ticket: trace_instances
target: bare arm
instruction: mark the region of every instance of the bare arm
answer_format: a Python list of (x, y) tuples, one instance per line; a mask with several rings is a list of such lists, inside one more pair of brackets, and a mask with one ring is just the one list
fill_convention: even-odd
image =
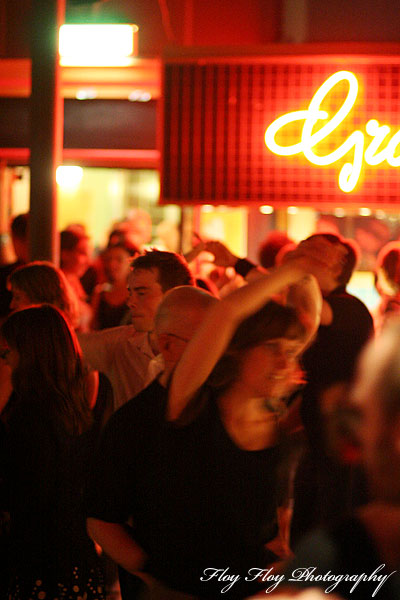
[(85, 385), (86, 395), (90, 409), (93, 410), (96, 404), (98, 394), (99, 384), (99, 375), (98, 371), (90, 371), (86, 374), (85, 381)]
[(287, 299), (287, 303), (295, 308), (300, 320), (305, 328), (307, 333), (306, 342), (307, 346), (312, 341), (317, 331), (320, 321), (323, 302), (319, 286), (316, 280), (312, 275), (308, 275), (299, 282), (289, 288)]
[(89, 535), (103, 550), (108, 556), (127, 571), (133, 574), (138, 571), (142, 570), (146, 561), (146, 555), (140, 547), (121, 524), (108, 522), (93, 518), (87, 518), (87, 530)]
[(270, 274), (265, 275), (236, 290), (212, 307), (194, 336), (187, 346), (184, 353), (177, 366), (173, 375), (170, 388), (167, 415), (170, 420), (176, 420), (199, 388), (205, 382), (215, 365), (226, 349), (232, 336), (240, 322), (261, 308), (266, 302), (285, 288), (298, 282), (307, 274), (299, 261), (292, 261), (288, 264), (280, 267)]

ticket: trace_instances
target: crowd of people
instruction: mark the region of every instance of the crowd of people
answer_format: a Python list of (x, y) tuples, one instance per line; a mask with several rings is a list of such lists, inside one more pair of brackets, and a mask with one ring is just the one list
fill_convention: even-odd
[[(186, 258), (176, 252), (141, 248), (122, 226), (111, 231), (106, 247), (96, 261), (90, 260), (90, 239), (80, 225), (72, 225), (60, 234), (60, 268), (46, 261), (29, 262), (27, 248), (28, 215), (20, 215), (11, 223), (17, 262), (0, 267), (0, 407), (1, 597), (12, 599), (102, 600), (110, 596), (117, 569), (122, 600), (183, 600), (277, 596), (316, 599), (328, 592), (345, 600), (378, 595), (386, 600), (400, 598), (400, 322), (395, 314), (400, 303), (400, 242), (381, 249), (376, 268), (376, 286), (383, 299), (374, 319), (364, 303), (345, 290), (359, 259), (354, 242), (331, 233), (317, 233), (296, 244), (282, 234), (271, 234), (260, 248), (260, 265), (234, 254), (222, 242), (200, 240)], [(214, 269), (209, 278), (199, 277), (193, 266), (201, 252), (207, 252)]]

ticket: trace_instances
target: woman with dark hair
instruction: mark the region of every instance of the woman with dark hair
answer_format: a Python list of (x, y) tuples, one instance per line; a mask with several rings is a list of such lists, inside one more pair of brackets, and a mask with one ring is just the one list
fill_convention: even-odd
[[(241, 576), (228, 592), (227, 597), (242, 598), (249, 595), (258, 584), (256, 577), (245, 580), (250, 568), (265, 567), (278, 559), (275, 553), (266, 551), (266, 544), (277, 536), (277, 511), (286, 491), (280, 485), (281, 453), (278, 426), (285, 407), (284, 399), (293, 389), (299, 374), (299, 357), (318, 326), (321, 298), (316, 281), (307, 274), (306, 260), (294, 260), (236, 290), (212, 307), (188, 344), (172, 376), (169, 391), (167, 418), (174, 423), (177, 439), (187, 439), (186, 451), (194, 476), (186, 474), (185, 491), (185, 519), (191, 528), (191, 546), (185, 550), (184, 569), (187, 579), (187, 591), (203, 597), (216, 598), (223, 587), (217, 578), (207, 578), (207, 567), (229, 566), (229, 572)], [(295, 285), (297, 311), (293, 307), (280, 304), (270, 298)], [(200, 583), (196, 573), (203, 574)]]
[(3, 346), (2, 356), (11, 368), (13, 393), (3, 415), (5, 435), (3, 465), (7, 507), (11, 517), (11, 533), (9, 599), (20, 600), (45, 598), (72, 599), (84, 598), (102, 600), (104, 596), (96, 552), (86, 533), (85, 522), (81, 509), (82, 492), (92, 451), (91, 412), (85, 395), (85, 382), (80, 349), (75, 335), (58, 309), (49, 305), (41, 305), (14, 312), (1, 327)]

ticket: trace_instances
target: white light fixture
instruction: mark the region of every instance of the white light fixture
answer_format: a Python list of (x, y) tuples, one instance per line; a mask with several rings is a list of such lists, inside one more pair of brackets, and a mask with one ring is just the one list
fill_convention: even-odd
[(273, 213), (274, 212), (274, 208), (272, 206), (266, 205), (264, 205), (259, 207), (259, 211), (261, 214), (268, 215)]
[(128, 95), (128, 100), (132, 102), (146, 102), (150, 101), (152, 97), (150, 93), (146, 91), (142, 90), (134, 90)]
[(97, 96), (97, 91), (93, 88), (82, 88), (78, 90), (77, 91), (75, 97), (79, 100), (91, 100), (96, 98)]
[(334, 216), (341, 218), (345, 216), (346, 214), (345, 210), (343, 208), (339, 207), (336, 207), (334, 211)]
[(83, 171), (82, 167), (76, 166), (59, 166), (56, 171), (56, 181), (58, 185), (62, 188), (66, 190), (73, 190), (77, 188), (81, 182), (83, 175)]
[(363, 207), (359, 209), (359, 215), (362, 216), (370, 216), (372, 213), (371, 209), (367, 207)]
[(289, 206), (287, 209), (287, 213), (291, 215), (294, 215), (298, 213), (298, 208), (294, 206)]
[(60, 64), (64, 66), (130, 66), (133, 58), (137, 53), (138, 37), (138, 25), (130, 24), (67, 24), (61, 26), (59, 34), (59, 42)]

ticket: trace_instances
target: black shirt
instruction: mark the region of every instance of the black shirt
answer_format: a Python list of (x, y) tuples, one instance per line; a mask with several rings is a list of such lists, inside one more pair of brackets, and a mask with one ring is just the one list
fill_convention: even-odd
[(3, 433), (1, 463), (4, 486), (2, 501), (3, 507), (9, 510), (11, 517), (11, 564), (21, 579), (29, 580), (30, 577), (43, 578), (50, 584), (69, 580), (76, 566), (82, 574), (98, 566), (98, 560), (93, 543), (87, 536), (83, 503), (84, 484), (88, 476), (90, 458), (93, 453), (94, 445), (91, 432), (76, 436), (69, 435), (45, 410), (38, 398), (19, 399), (13, 394), (7, 408), (7, 419)]
[(168, 392), (156, 381), (113, 415), (105, 429), (95, 466), (88, 499), (88, 516), (110, 522), (124, 523), (131, 516), (133, 520), (133, 536), (149, 557), (146, 571), (172, 588), (204, 597), (214, 598), (219, 595), (224, 584), (215, 581), (201, 582), (200, 578), (206, 568), (229, 568), (229, 574), (241, 574), (241, 581), (234, 585), (225, 597), (244, 597), (253, 592), (254, 587), (243, 579), (250, 567), (264, 567), (272, 557), (265, 553), (264, 544), (276, 535), (276, 483), (279, 448), (274, 448), (258, 451), (244, 451), (236, 446), (226, 432), (220, 419), (216, 401), (211, 396), (197, 418), (189, 425), (179, 426), (166, 422), (164, 418)]
[(320, 387), (324, 387), (339, 381), (349, 381), (353, 374), (357, 358), (361, 350), (373, 333), (373, 319), (366, 306), (357, 298), (347, 293), (344, 288), (339, 288), (323, 299), (331, 306), (333, 317), (330, 325), (321, 325), (318, 330), (316, 338), (313, 343), (303, 355), (302, 363), (308, 381)]

